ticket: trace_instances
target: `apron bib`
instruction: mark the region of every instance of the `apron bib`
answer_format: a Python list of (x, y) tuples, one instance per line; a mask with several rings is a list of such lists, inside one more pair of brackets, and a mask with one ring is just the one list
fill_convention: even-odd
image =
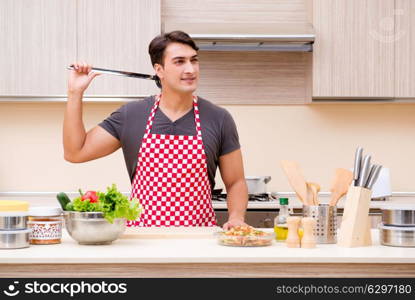
[(160, 102), (161, 94), (156, 99), (147, 122), (146, 130), (139, 151), (136, 172), (133, 180), (131, 198), (136, 197), (144, 208), (139, 219), (135, 221), (127, 221), (127, 226), (151, 227), (156, 226), (216, 226), (216, 218), (211, 201), (211, 186), (208, 178), (206, 156), (203, 144), (197, 98), (193, 97), (194, 114), (197, 134), (195, 136), (152, 134), (151, 130), (155, 114)]

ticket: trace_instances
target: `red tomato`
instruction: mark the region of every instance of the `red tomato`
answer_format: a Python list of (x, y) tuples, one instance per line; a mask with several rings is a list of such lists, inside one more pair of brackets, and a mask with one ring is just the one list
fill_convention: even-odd
[(87, 199), (89, 199), (90, 203), (97, 203), (98, 201), (98, 196), (96, 191), (88, 191), (82, 196), (81, 200), (83, 201)]

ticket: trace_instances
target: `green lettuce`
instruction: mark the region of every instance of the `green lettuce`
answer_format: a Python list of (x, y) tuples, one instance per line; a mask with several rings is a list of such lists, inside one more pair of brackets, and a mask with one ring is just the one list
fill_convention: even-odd
[(142, 209), (141, 205), (138, 200), (139, 199), (134, 198), (130, 201), (127, 196), (118, 191), (116, 185), (112, 183), (112, 187), (107, 187), (107, 192), (105, 193), (97, 191), (98, 198), (98, 202), (92, 204), (88, 199), (82, 200), (82, 195), (78, 197), (73, 200), (73, 207), (75, 211), (84, 212), (103, 212), (104, 217), (108, 222), (113, 223), (114, 219), (119, 218), (124, 218), (128, 220), (136, 220), (140, 216)]

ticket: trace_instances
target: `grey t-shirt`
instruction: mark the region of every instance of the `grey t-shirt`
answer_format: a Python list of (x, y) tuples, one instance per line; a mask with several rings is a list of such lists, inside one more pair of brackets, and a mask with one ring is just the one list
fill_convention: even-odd
[[(142, 100), (130, 102), (122, 106), (102, 122), (99, 125), (120, 141), (122, 148), (127, 169), (132, 183), (135, 173), (138, 155), (148, 118), (155, 101), (155, 97), (151, 96)], [(218, 164), (219, 157), (236, 150), (240, 148), (239, 139), (235, 123), (228, 111), (204, 99), (198, 97), (198, 104), (201, 122), (202, 138), (207, 158), (208, 174), (212, 190), (215, 185), (215, 176)], [(158, 134), (181, 135), (196, 135), (196, 130), (193, 109), (173, 123), (160, 109), (157, 109), (153, 122), (151, 133)]]

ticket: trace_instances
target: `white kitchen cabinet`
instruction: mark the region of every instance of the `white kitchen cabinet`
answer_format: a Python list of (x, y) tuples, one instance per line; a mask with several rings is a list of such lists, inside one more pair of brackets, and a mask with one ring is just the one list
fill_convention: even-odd
[[(98, 67), (150, 74), (154, 74), (148, 51), (148, 46), (151, 40), (160, 33), (160, 0), (78, 0), (77, 14), (78, 18), (77, 44), (78, 48), (78, 59)], [(95, 78), (93, 82), (86, 92), (85, 96), (91, 95), (116, 96), (144, 96), (156, 93), (159, 90), (156, 86), (154, 81), (114, 76), (103, 75)]]
[(395, 0), (313, 0), (313, 22), (316, 32), (316, 39), (313, 56), (313, 98), (394, 98), (394, 65), (395, 61), (394, 28), (394, 18)]
[(76, 57), (76, 1), (65, 0), (61, 1), (49, 0), (28, 1), (24, 0), (1, 0), (0, 5), (0, 26), (1, 30), (0, 37), (0, 96), (44, 96), (61, 95), (66, 93), (66, 75), (65, 64)]
[(415, 98), (415, 59), (414, 55), (415, 51), (415, 1), (411, 0), (396, 0), (395, 19), (396, 24), (394, 41), (395, 45), (395, 53), (396, 57), (395, 70), (395, 98)]
[[(26, 1), (22, 0), (1, 0), (0, 5), (0, 24), (1, 28), (0, 41), (0, 100), (21, 101), (25, 99), (31, 100), (36, 99), (44, 101), (65, 99), (67, 93), (68, 65), (76, 61), (84, 61), (98, 67), (153, 74), (148, 49), (149, 42), (160, 32), (160, 0), (63, 0), (59, 1), (49, 0)], [(153, 94), (158, 91), (153, 81), (106, 75), (95, 78), (84, 97), (100, 95), (104, 97), (141, 97)]]

